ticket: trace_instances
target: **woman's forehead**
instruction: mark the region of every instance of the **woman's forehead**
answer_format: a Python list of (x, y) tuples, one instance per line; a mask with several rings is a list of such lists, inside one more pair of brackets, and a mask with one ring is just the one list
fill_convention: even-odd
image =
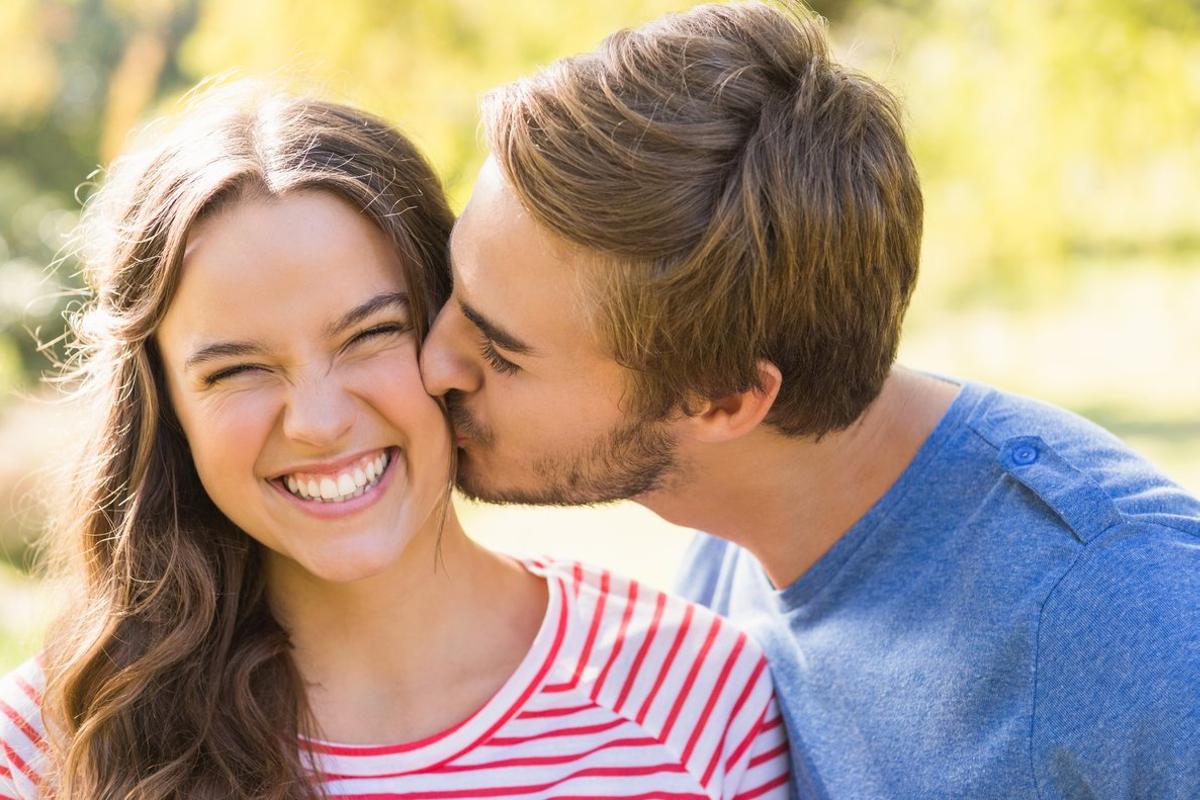
[(178, 321), (193, 329), (292, 329), (296, 334), (324, 328), (359, 305), (380, 294), (406, 291), (398, 257), (386, 236), (350, 204), (327, 192), (304, 192), (275, 197), (263, 197), (240, 200), (198, 223), (188, 237), (179, 284), (168, 308), (162, 328), (178, 327)]

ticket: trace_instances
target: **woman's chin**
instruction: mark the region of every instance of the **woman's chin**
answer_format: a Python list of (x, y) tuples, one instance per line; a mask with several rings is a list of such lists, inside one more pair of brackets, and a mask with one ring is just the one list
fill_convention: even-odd
[(344, 546), (325, 548), (302, 553), (275, 553), (281, 569), (275, 570), (276, 578), (286, 580), (287, 573), (304, 575), (310, 580), (333, 584), (347, 584), (369, 579), (387, 572), (396, 566), (406, 550), (405, 544), (393, 541), (375, 544), (360, 541), (352, 544), (346, 542)]
[(374, 550), (364, 548), (354, 552), (316, 560), (308, 566), (308, 571), (315, 577), (331, 583), (348, 583), (368, 579), (387, 572), (397, 564), (404, 552), (404, 548), (395, 546)]
[(359, 560), (353, 563), (323, 564), (306, 565), (306, 571), (314, 578), (326, 583), (337, 584), (350, 584), (374, 577), (386, 571), (390, 563), (366, 560)]

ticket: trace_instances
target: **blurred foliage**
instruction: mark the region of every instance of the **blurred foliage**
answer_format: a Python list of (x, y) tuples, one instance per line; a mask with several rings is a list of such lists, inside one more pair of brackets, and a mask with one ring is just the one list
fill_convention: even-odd
[(1056, 297), (1073, 265), (1098, 258), (1125, 261), (1150, 254), (1165, 262), (1179, 262), (1200, 251), (1200, 6), (1193, 0), (947, 0), (873, 5), (853, 25), (851, 55), (902, 93), (911, 118), (912, 141), (927, 197), (925, 281), (958, 295), (1000, 294), (1029, 301)]
[(68, 245), (89, 175), (114, 155), (131, 128), (157, 98), (186, 86), (193, 78), (178, 71), (169, 53), (174, 53), (195, 24), (196, 2), (103, 2), (99, 0), (5, 0), (0, 6), (0, 183), (0, 390), (27, 385), (48, 363), (36, 350), (36, 342), (54, 340), (62, 330), (61, 312), (76, 281), (77, 268)]

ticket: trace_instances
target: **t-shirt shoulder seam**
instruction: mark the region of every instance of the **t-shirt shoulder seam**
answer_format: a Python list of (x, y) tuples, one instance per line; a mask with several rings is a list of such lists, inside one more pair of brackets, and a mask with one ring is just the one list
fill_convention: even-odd
[(967, 411), (966, 417), (963, 421), (963, 426), (973, 432), (989, 445), (998, 450), (1000, 446), (996, 443), (995, 426), (989, 422), (989, 414), (994, 404), (1001, 395), (994, 389), (990, 387), (971, 385), (976, 387), (979, 392), (971, 407)]
[(983, 442), (989, 448), (998, 454), (1003, 444), (999, 444), (986, 432), (976, 425), (972, 419), (967, 421), (965, 428), (973, 435)]
[(1159, 527), (1182, 534), (1190, 538), (1196, 539), (1200, 539), (1200, 524), (1194, 529), (1189, 529), (1173, 522), (1154, 518), (1153, 515), (1148, 514), (1146, 515), (1131, 515), (1126, 517), (1127, 522), (1131, 524), (1140, 523), (1145, 525)]
[(1140, 515), (1132, 515), (1122, 514), (1120, 520), (1081, 545), (1077, 556), (1073, 558), (1061, 576), (1052, 585), (1039, 605), (1039, 623), (1047, 606), (1065, 579), (1078, 569), (1082, 560), (1094, 557), (1096, 553), (1105, 548), (1108, 538), (1120, 531), (1136, 530), (1138, 537), (1147, 535), (1147, 529), (1158, 528), (1170, 533), (1182, 535), (1191, 539), (1200, 538), (1200, 533), (1170, 523)]
[(1040, 675), (1043, 624), (1046, 606), (1060, 586), (1089, 552), (1088, 546), (1101, 538), (1102, 534), (1078, 549), (1075, 556), (1045, 593), (1038, 605), (1036, 627), (1035, 643), (1033, 657), (1033, 672), (1030, 690), (1030, 721), (1028, 743), (1028, 750), (1031, 782), (1034, 788), (1036, 800), (1041, 800), (1043, 796), (1034, 751), (1034, 746), (1038, 717), (1038, 687)]

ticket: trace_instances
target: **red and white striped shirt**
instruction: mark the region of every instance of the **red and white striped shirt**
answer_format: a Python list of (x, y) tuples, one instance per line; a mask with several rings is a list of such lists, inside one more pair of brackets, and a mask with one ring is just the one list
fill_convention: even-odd
[[(373, 746), (302, 740), (329, 795), (338, 798), (418, 798), (422, 800), (474, 798), (666, 798), (681, 800), (787, 798), (788, 746), (763, 654), (747, 636), (711, 612), (637, 583), (575, 563), (531, 560), (525, 567), (546, 579), (549, 589), (548, 610), (529, 652), (513, 675), (486, 705), (455, 727), (417, 742)], [(0, 682), (0, 798), (35, 798), (46, 755), (39, 712), (41, 671), (33, 660)]]

